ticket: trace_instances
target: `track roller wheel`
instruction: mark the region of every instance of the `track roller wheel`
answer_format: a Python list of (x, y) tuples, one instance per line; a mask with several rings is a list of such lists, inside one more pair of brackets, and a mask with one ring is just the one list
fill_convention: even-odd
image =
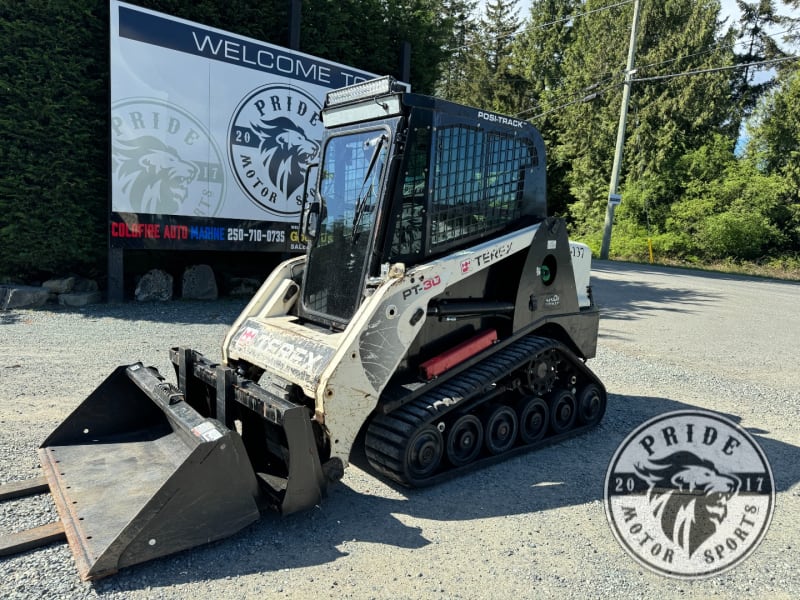
[(447, 456), (452, 465), (457, 467), (467, 464), (476, 458), (480, 452), (483, 439), (483, 427), (480, 421), (476, 416), (467, 414), (462, 416), (455, 421), (450, 428), (447, 437)]
[(505, 405), (499, 404), (487, 411), (484, 428), (484, 443), (487, 450), (494, 455), (502, 453), (510, 449), (514, 444), (517, 432), (517, 427), (518, 423), (516, 414), (513, 409)]
[(415, 433), (406, 446), (403, 466), (407, 479), (411, 482), (422, 480), (432, 475), (440, 465), (444, 452), (444, 444), (441, 432), (434, 425), (427, 425)]
[(547, 404), (542, 398), (535, 396), (530, 396), (521, 399), (517, 405), (519, 428), (519, 435), (520, 439), (523, 444), (529, 444), (539, 440), (544, 436), (547, 430), (549, 418), (549, 408)]
[(578, 410), (578, 422), (584, 425), (594, 425), (600, 421), (605, 411), (606, 405), (606, 396), (599, 386), (591, 382), (583, 388), (579, 393), (577, 398)]
[(563, 433), (571, 429), (576, 420), (577, 410), (577, 402), (575, 397), (569, 390), (559, 390), (550, 395), (550, 426), (554, 434)]

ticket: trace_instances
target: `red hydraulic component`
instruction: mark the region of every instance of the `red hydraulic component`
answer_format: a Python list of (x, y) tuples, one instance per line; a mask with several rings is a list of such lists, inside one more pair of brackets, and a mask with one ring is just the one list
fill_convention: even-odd
[(431, 379), (438, 376), (453, 367), (491, 346), (498, 338), (497, 333), (495, 329), (490, 329), (482, 332), (447, 351), (425, 362), (421, 366), (422, 375), (427, 379)]

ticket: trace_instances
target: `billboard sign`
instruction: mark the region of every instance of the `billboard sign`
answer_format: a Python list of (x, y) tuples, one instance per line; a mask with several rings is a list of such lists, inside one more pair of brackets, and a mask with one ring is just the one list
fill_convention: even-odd
[(111, 0), (111, 66), (111, 198), (109, 232), (111, 248), (235, 250), (284, 252), (303, 249), (297, 228), (306, 166), (318, 159), (322, 129), (319, 113), (328, 90), (374, 78), (373, 74), (146, 9)]

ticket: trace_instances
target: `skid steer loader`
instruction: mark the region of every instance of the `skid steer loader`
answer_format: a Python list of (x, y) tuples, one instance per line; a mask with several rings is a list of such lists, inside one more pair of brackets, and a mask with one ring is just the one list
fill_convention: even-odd
[(224, 340), (220, 365), (189, 348), (170, 349), (177, 384), (169, 383), (153, 368), (137, 364), (119, 367), (42, 444), (39, 455), (82, 578), (94, 579), (139, 562), (228, 536), (257, 519), (268, 506), (286, 514), (317, 505), (331, 482), (341, 478), (357, 440), (363, 440), (365, 456), (376, 473), (405, 486), (421, 486), (583, 431), (598, 423), (605, 411), (606, 389), (584, 362), (595, 355), (599, 314), (591, 295), (589, 247), (569, 241), (564, 221), (546, 216), (545, 151), (540, 133), (527, 122), (411, 93), (388, 77), (329, 92), (322, 113), (325, 131), (318, 164), (309, 169), (300, 226), (309, 243), (306, 254), (280, 263), (242, 312)]

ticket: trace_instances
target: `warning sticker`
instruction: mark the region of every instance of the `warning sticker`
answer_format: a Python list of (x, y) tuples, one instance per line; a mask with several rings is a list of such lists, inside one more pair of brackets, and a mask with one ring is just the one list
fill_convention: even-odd
[(214, 441), (223, 437), (223, 433), (218, 430), (214, 424), (209, 421), (205, 421), (192, 429), (192, 433), (205, 441)]

